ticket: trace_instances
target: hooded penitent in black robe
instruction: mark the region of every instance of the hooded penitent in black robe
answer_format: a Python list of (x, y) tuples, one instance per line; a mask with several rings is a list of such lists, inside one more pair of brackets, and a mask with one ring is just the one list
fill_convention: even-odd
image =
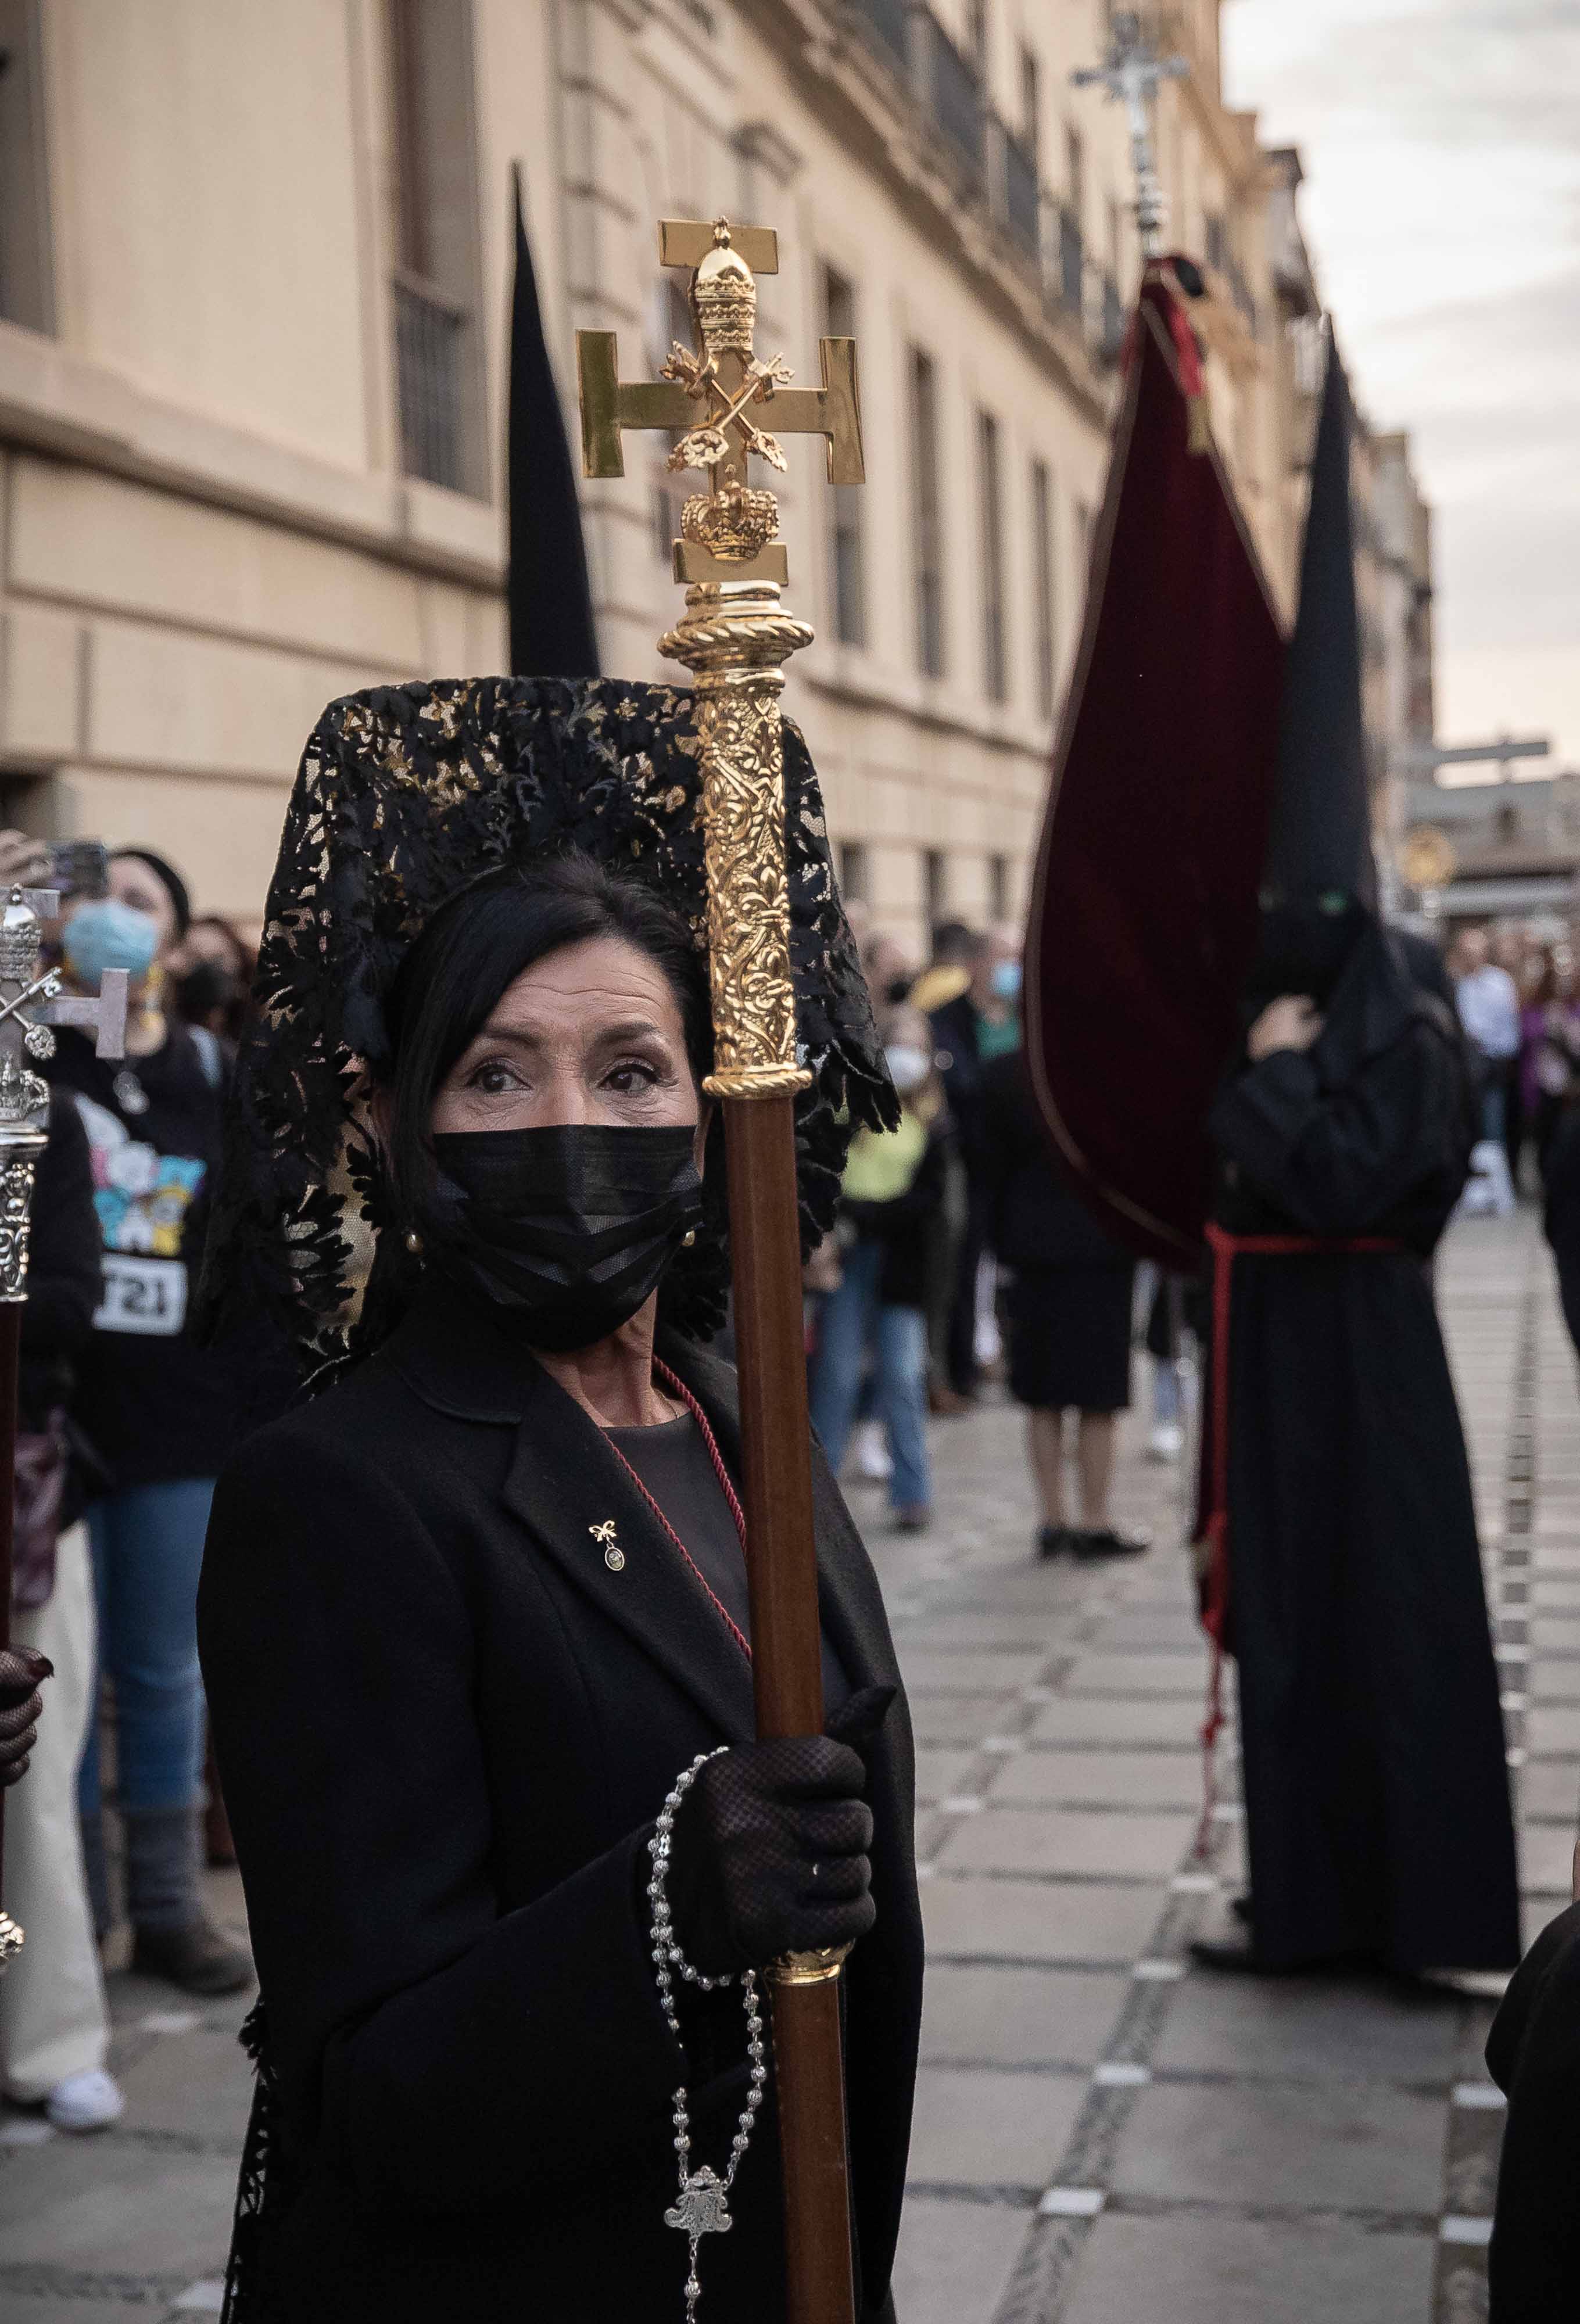
[(1576, 2158), (1580, 2156), (1580, 1904), (1555, 1918), (1538, 1937), (1513, 1979), (1493, 2024), (1486, 2050), (1487, 2065), (1509, 2099), (1489, 2263), (1490, 2324), (1548, 2324), (1575, 2313), (1580, 2284), (1580, 2201), (1576, 2200)]
[(1223, 1167), (1215, 1216), (1230, 1235), (1386, 1240), (1392, 1250), (1237, 1255), (1233, 1259), (1227, 1487), (1228, 1631), (1238, 1674), (1255, 1956), (1270, 1967), (1358, 1954), (1406, 1969), (1511, 1967), (1519, 1958), (1517, 1875), (1501, 1725), (1466, 1453), (1427, 1266), (1463, 1185), (1470, 1133), (1457, 1035), (1439, 1003), (1416, 988), (1397, 946), (1369, 917), (1326, 1007), (1324, 1030), (1308, 1051), (1283, 1050), (1230, 1075), (1210, 1118)]

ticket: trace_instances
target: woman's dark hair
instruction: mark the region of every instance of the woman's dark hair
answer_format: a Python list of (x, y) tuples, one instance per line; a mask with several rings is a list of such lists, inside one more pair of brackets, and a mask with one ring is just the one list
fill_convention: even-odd
[(502, 993), (528, 968), (568, 945), (602, 937), (619, 937), (647, 955), (663, 973), (679, 1009), (688, 1063), (698, 1084), (712, 1068), (713, 1040), (706, 964), (687, 922), (648, 888), (609, 872), (587, 854), (573, 852), (531, 866), (492, 873), (448, 900), (427, 925), (401, 965), (391, 991), (388, 1018), (393, 1056), (383, 1075), (394, 1098), (388, 1140), (388, 1166), (398, 1212), (407, 1219), (432, 1167), (429, 1127), (434, 1099), (446, 1074), (484, 1026)]
[(171, 905), (176, 941), (185, 938), (191, 924), (192, 915), (189, 893), (186, 882), (166, 859), (150, 849), (136, 845), (124, 845), (108, 850), (109, 862), (129, 859), (136, 860), (151, 872), (165, 889)]

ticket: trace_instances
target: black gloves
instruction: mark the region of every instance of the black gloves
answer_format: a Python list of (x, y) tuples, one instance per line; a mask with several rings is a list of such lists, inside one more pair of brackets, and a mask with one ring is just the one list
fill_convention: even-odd
[(868, 1932), (875, 1919), (868, 1857), (874, 1825), (863, 1796), (866, 1771), (855, 1746), (872, 1738), (893, 1699), (893, 1689), (875, 1686), (855, 1695), (831, 1720), (827, 1735), (756, 1743), (714, 1757), (700, 1771), (675, 1814), (667, 1889), (675, 1938), (688, 1962), (706, 1976), (762, 1968), (788, 1952), (848, 1945)]
[(25, 1772), (42, 1705), (39, 1688), (41, 1682), (53, 1674), (53, 1665), (46, 1656), (29, 1647), (17, 1647), (0, 1651), (0, 1788), (15, 1784)]

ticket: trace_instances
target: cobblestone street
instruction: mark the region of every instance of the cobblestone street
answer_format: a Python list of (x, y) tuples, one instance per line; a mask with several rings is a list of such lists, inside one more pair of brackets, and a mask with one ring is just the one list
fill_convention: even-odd
[[(1020, 1416), (996, 1405), (938, 1426), (939, 1523), (920, 1539), (886, 1536), (870, 1488), (854, 1488), (889, 1595), (918, 1726), (929, 1964), (924, 2052), (897, 2298), (901, 2324), (1452, 2324), (1484, 2316), (1484, 2254), (1501, 2113), (1481, 2061), (1488, 2000), (1308, 1979), (1251, 1984), (1187, 1970), (1187, 1940), (1219, 1922), (1238, 1883), (1239, 1827), (1227, 1740), (1210, 1866), (1194, 1859), (1205, 1664), (1179, 1551), (1181, 1475), (1140, 1459), (1140, 1415), (1132, 1417), (1118, 1513), (1154, 1530), (1149, 1556), (1109, 1570), (1036, 1566)], [(184, 2006), (167, 1990), (117, 1974), (113, 1984), (127, 2116), (113, 2132), (73, 2140), (16, 2111), (0, 2120), (0, 2309), (17, 2324), (95, 2324), (216, 2310), (246, 2094), (236, 2006)], [(1566, 1897), (1580, 1771), (1580, 1400), (1534, 1217), (1461, 1225), (1446, 1247), (1439, 1284), (1473, 1452), (1520, 1798), (1530, 1932)], [(218, 1882), (224, 1914), (239, 1918), (239, 1887)]]

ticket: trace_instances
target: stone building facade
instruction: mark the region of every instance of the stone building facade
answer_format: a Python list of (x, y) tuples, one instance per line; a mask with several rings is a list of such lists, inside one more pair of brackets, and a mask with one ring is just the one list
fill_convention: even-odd
[[(759, 339), (814, 376), (820, 332), (857, 337), (869, 482), (835, 493), (810, 444), (794, 443), (782, 504), (794, 604), (817, 627), (786, 693), (820, 768), (848, 888), (919, 949), (939, 916), (1009, 918), (1021, 908), (1056, 715), (1081, 619), (1088, 533), (1102, 487), (1125, 310), (1139, 268), (1123, 114), (1070, 74), (1104, 54), (1110, 10), (1095, 0), (0, 0), (0, 778), (6, 816), (46, 831), (142, 841), (170, 852), (208, 906), (256, 918), (300, 744), (326, 699), (365, 683), (503, 666), (503, 412), (513, 163), (520, 163), (550, 344), (568, 399), (577, 327), (616, 329), (626, 376), (650, 374), (679, 329), (680, 282), (658, 268), (654, 219), (725, 212), (779, 227), (782, 268), (764, 282)], [(1299, 339), (1273, 233), (1289, 177), (1220, 94), (1216, 0), (1144, 12), (1190, 72), (1160, 94), (1157, 143), (1178, 244), (1203, 260), (1213, 420), (1280, 603), (1290, 604), (1299, 520)], [(654, 641), (678, 604), (668, 554), (681, 495), (659, 440), (629, 439), (625, 479), (583, 488), (604, 667), (638, 678), (660, 671)]]

